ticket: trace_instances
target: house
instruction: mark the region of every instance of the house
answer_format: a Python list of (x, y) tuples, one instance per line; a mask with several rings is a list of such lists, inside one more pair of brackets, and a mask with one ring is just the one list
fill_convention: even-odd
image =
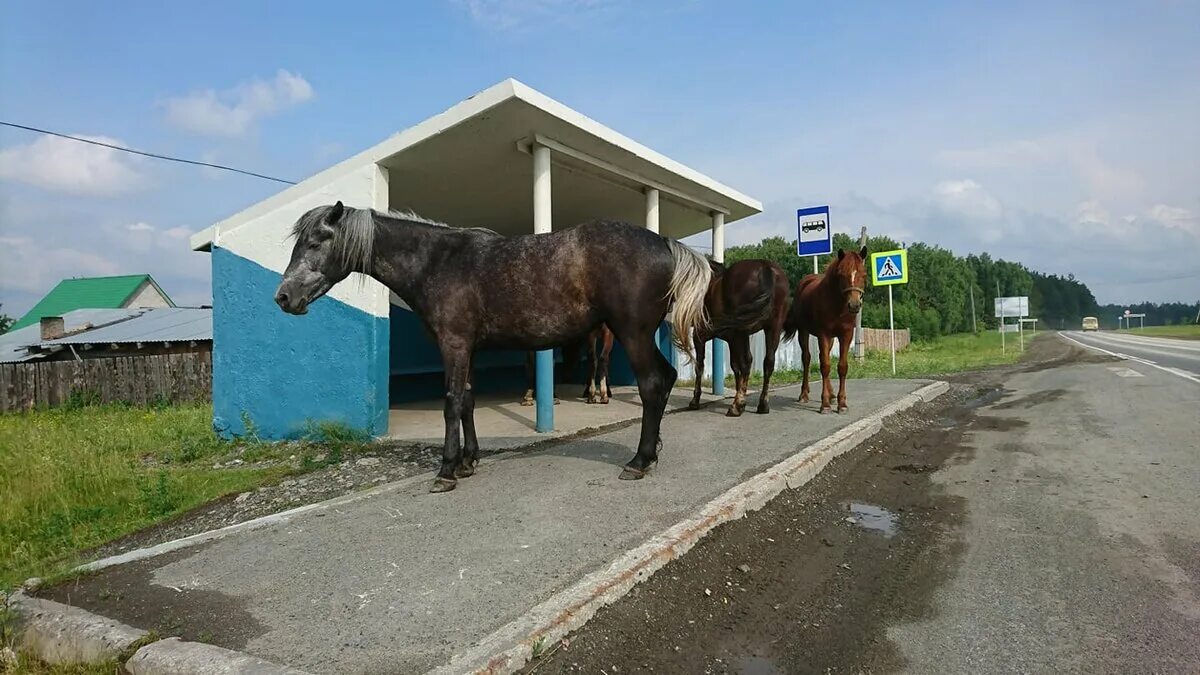
[(9, 329), (14, 331), (37, 324), (44, 317), (60, 317), (73, 310), (84, 309), (109, 309), (175, 307), (174, 303), (149, 274), (63, 279)]
[(81, 309), (70, 311), (61, 316), (45, 316), (36, 324), (22, 327), (0, 336), (0, 363), (17, 363), (35, 361), (84, 360), (122, 356), (143, 356), (200, 352), (212, 352), (212, 308), (158, 307), (153, 308)]

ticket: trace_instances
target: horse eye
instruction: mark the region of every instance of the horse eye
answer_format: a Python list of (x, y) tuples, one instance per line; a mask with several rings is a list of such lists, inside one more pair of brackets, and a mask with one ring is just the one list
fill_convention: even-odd
[(321, 248), (321, 242), (315, 241), (310, 241), (307, 247), (311, 250), (317, 250)]

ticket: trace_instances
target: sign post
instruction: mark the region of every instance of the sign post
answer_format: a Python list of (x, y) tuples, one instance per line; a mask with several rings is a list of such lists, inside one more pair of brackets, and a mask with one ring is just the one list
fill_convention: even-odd
[(818, 206), (797, 210), (797, 219), (798, 234), (797, 243), (797, 252), (799, 256), (812, 256), (814, 274), (819, 274), (817, 256), (832, 253), (832, 236), (828, 206)]
[(907, 255), (906, 249), (896, 250), (871, 254), (872, 285), (877, 286), (887, 285), (888, 289), (892, 374), (896, 375), (895, 339), (894, 326), (894, 312), (892, 286), (899, 284), (906, 284), (908, 280)]
[(1006, 353), (1004, 334), (1008, 332), (1009, 326), (1005, 319), (1009, 317), (1018, 317), (1017, 331), (1019, 335), (1022, 352), (1023, 350), (1023, 319), (1029, 315), (1029, 301), (1028, 296), (1011, 296), (1009, 297), (995, 297), (994, 302), (994, 314), (1000, 321), (1000, 331), (1002, 335), (1002, 351)]

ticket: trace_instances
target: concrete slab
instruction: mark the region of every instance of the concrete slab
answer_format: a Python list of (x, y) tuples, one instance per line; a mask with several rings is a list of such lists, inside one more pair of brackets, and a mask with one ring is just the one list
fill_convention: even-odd
[[(555, 431), (539, 434), (535, 429), (535, 406), (520, 406), (521, 394), (492, 394), (479, 397), (476, 402), (475, 419), (481, 447), (488, 449), (511, 449), (639, 419), (641, 415), (641, 405), (636, 386), (613, 387), (613, 396), (608, 404), (587, 404), (580, 396), (583, 385), (558, 385), (555, 391), (560, 403), (555, 406)], [(389, 410), (389, 439), (406, 442), (442, 445), (444, 430), (442, 400), (429, 400), (398, 405)], [(684, 410), (691, 399), (691, 391), (676, 387), (669, 400), (668, 411)], [(704, 393), (701, 401), (708, 403), (722, 398)]]
[[(524, 453), (502, 455), (485, 462), (477, 476), (461, 481), (456, 492), (431, 496), (426, 475), (335, 508), (299, 514), (285, 523), (235, 533), (202, 546), (143, 562), (138, 576), (154, 587), (165, 612), (186, 616), (189, 602), (212, 603), (217, 595), (228, 609), (219, 617), (198, 613), (189, 622), (218, 621), (226, 627), (239, 616), (250, 617), (233, 647), (267, 660), (313, 672), (423, 672), (471, 657), (482, 642), (554, 596), (640, 547), (669, 528), (693, 518), (714, 499), (808, 446), (837, 433), (855, 438), (925, 381), (852, 381), (849, 414), (818, 415), (814, 404), (797, 405), (795, 387), (780, 389), (772, 399), (773, 414), (725, 418), (723, 404), (665, 417), (660, 464), (645, 481), (617, 481), (620, 466), (630, 457), (638, 435), (637, 425)], [(92, 584), (123, 572), (120, 566), (102, 571)]]

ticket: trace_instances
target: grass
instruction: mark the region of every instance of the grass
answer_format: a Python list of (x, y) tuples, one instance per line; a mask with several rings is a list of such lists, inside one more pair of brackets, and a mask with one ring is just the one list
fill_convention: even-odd
[(1135, 335), (1141, 335), (1153, 337), (1164, 337), (1195, 340), (1200, 340), (1200, 325), (1194, 324), (1188, 324), (1184, 325), (1160, 326), (1147, 326), (1143, 329), (1122, 329), (1117, 332)]
[[(307, 443), (282, 445), (254, 442), (236, 444), (220, 440), (212, 431), (210, 405), (186, 405), (143, 408), (107, 405), (79, 406), (0, 416), (0, 569), (0, 589), (14, 587), (30, 576), (57, 578), (79, 563), (78, 553), (179, 514), (218, 497), (277, 481), (287, 474), (318, 468), (336, 461), (366, 439), (331, 425), (313, 426)], [(214, 464), (237, 456), (248, 464), (259, 460), (282, 459), (293, 454), (300, 458), (298, 467), (288, 462), (214, 469)]]
[[(924, 378), (1016, 362), (1021, 356), (1018, 336), (1011, 334), (1006, 336), (1004, 347), (997, 332), (984, 332), (977, 335), (968, 333), (945, 336), (932, 340), (915, 342), (905, 349), (896, 353), (896, 378)], [(847, 378), (892, 378), (890, 351), (868, 350), (862, 362), (851, 361)], [(802, 381), (802, 369), (777, 369), (772, 376), (772, 386)], [(810, 381), (820, 382), (819, 366), (815, 352), (810, 369)], [(761, 385), (761, 374), (751, 376), (751, 387)], [(831, 366), (831, 375), (836, 379), (837, 358), (835, 353)], [(733, 379), (731, 375), (727, 379), (727, 387), (733, 387)], [(1024, 342), (1027, 348), (1031, 338), (1027, 332)], [(690, 387), (691, 383), (682, 383), (678, 386)]]

